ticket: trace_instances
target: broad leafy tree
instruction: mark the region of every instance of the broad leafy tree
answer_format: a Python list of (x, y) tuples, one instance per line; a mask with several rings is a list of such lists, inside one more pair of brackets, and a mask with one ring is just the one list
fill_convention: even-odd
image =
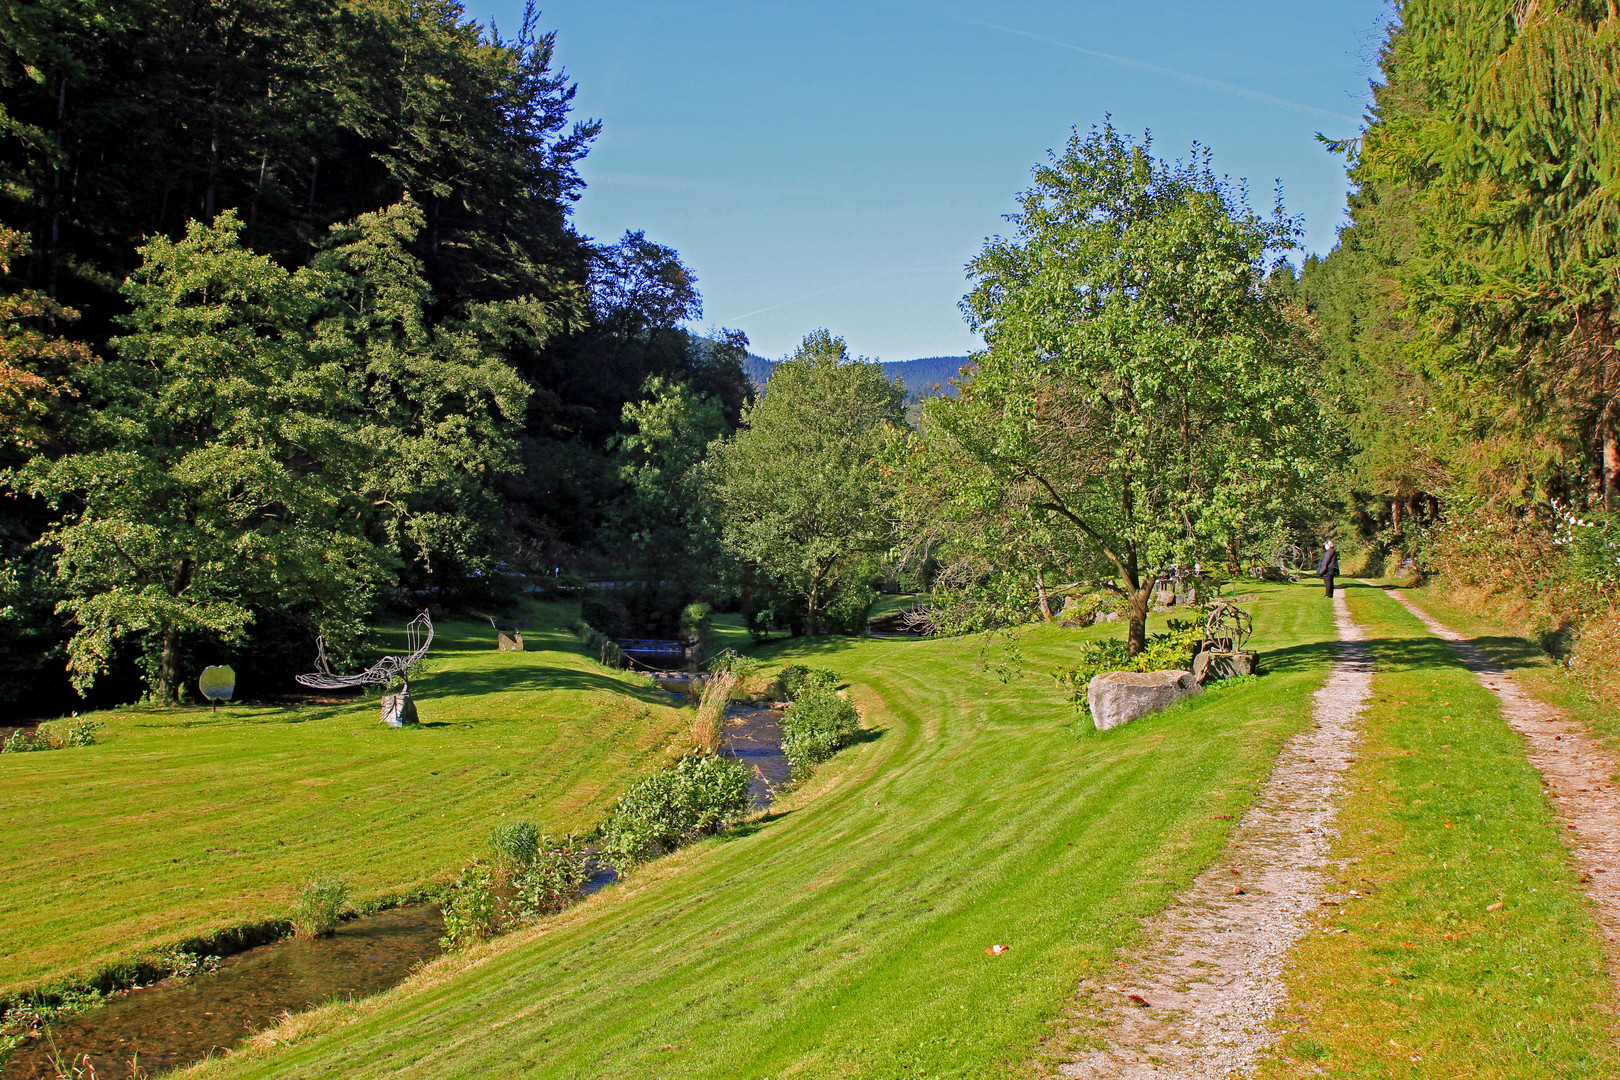
[(444, 559), (471, 569), (488, 569), (501, 510), (490, 489), (494, 475), (513, 466), (515, 427), (528, 391), (499, 355), (498, 344), (515, 322), (542, 334), (546, 322), (528, 305), (477, 305), (465, 320), (428, 327), (423, 308), (430, 289), (408, 247), (424, 224), (421, 212), (408, 202), (339, 228), (316, 265), (291, 272), (243, 247), (234, 211), (192, 226), (182, 240), (153, 239), (124, 289), (132, 310), (111, 359), (90, 369), (79, 451), (35, 459), (21, 471), (18, 485), (60, 509), (41, 543), (56, 551), (56, 574), (76, 630), (68, 649), (75, 685), (83, 689), (107, 669), (121, 640), (141, 646), (153, 694), (170, 701), (179, 691), (188, 644), (239, 642), (262, 612), (292, 617), (341, 649), (359, 640), (380, 588)]
[(1033, 186), (1021, 195), (1013, 236), (993, 238), (968, 268), (974, 284), (963, 308), (987, 343), (959, 397), (929, 401), (914, 447), (918, 470), (949, 479), (945, 512), (969, 520), (989, 514), (1005, 528), (1061, 528), (1076, 572), (1110, 580), (1130, 601), (1130, 649), (1142, 649), (1152, 586), (1160, 569), (1223, 546), (1233, 529), (1281, 493), (1301, 491), (1321, 474), (1329, 447), (1324, 422), (1309, 389), (1311, 349), (1265, 282), (1270, 262), (1293, 243), (1294, 225), (1279, 214), (1268, 220), (1251, 211), (1199, 151), (1187, 163), (1166, 164), (1106, 125), (1070, 143), (1035, 172)]
[(194, 225), (182, 241), (154, 240), (144, 249), (144, 264), (125, 286), (133, 310), (114, 357), (94, 369), (88, 390), (95, 408), (82, 452), (35, 461), (23, 471), (23, 486), (63, 509), (62, 517), (43, 539), (57, 550), (56, 568), (76, 630), (68, 648), (75, 685), (83, 689), (106, 670), (120, 640), (133, 636), (143, 647), (152, 689), (160, 699), (174, 700), (182, 677), (182, 640), (194, 635), (230, 642), (245, 634), (256, 601), (320, 611), (332, 629), (356, 633), (372, 592), (389, 568), (385, 555), (364, 538), (364, 515), (347, 468), (355, 449), (340, 419), (348, 392), (343, 349), (314, 330), (325, 300), (325, 284), (315, 272), (289, 273), (237, 244), (238, 221), (227, 213), (212, 226)]
[(812, 635), (825, 629), (827, 608), (841, 589), (862, 585), (854, 579), (870, 567), (872, 556), (889, 548), (890, 530), (884, 514), (878, 456), (889, 427), (902, 423), (905, 391), (898, 383), (885, 378), (878, 364), (850, 359), (844, 340), (820, 329), (807, 336), (792, 356), (776, 366), (761, 398), (744, 412), (742, 430), (717, 448), (711, 468), (726, 544), (736, 557), (767, 575), (779, 589), (803, 604), (805, 630)]

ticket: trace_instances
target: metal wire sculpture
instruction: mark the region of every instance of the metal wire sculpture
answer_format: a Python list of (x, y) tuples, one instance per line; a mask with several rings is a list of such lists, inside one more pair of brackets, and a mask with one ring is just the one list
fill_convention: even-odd
[(1252, 633), (1252, 619), (1248, 613), (1227, 600), (1219, 600), (1212, 604), (1206, 619), (1204, 637), (1211, 649), (1224, 652), (1238, 652)]
[(1298, 571), (1306, 567), (1308, 559), (1306, 552), (1298, 545), (1291, 543), (1284, 543), (1277, 548), (1274, 554), (1274, 562), (1277, 567), (1285, 572)]
[(405, 685), (405, 693), (409, 692), (407, 677), (409, 671), (422, 660), (432, 643), (434, 630), (429, 613), (424, 611), (407, 625), (405, 630), (408, 654), (385, 656), (364, 671), (351, 675), (341, 675), (333, 672), (326, 657), (323, 636), (317, 636), (316, 672), (296, 676), (296, 681), (303, 685), (318, 689), (348, 689), (371, 685), (390, 685), (396, 681)]

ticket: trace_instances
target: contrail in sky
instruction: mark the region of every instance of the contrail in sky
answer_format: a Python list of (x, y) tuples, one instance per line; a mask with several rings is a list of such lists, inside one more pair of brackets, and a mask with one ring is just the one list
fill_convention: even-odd
[(1223, 81), (1189, 73), (1176, 71), (1134, 59), (1090, 49), (1027, 31), (973, 19), (962, 19), (966, 22), (1047, 43), (1083, 54), (1167, 76), (1196, 85), (1305, 114), (1352, 124), (1360, 124), (1358, 119)]

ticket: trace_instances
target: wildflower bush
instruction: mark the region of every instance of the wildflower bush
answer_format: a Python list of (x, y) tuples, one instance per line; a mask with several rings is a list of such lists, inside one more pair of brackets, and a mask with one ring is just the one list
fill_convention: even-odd
[(0, 753), (12, 753), (54, 750), (94, 745), (98, 740), (98, 734), (103, 725), (96, 721), (75, 718), (40, 724), (32, 733), (19, 729), (11, 733), (0, 745)]
[(715, 754), (695, 754), (681, 758), (672, 765), (633, 784), (620, 799), (601, 830), (601, 857), (620, 872), (701, 836), (713, 833), (744, 814), (750, 806), (748, 769), (736, 759)]
[(463, 867), (446, 891), (441, 905), (444, 933), (439, 942), (447, 949), (463, 947), (487, 939), (500, 929), (493, 873), (488, 864), (474, 859)]
[(498, 825), (488, 840), (489, 860), (469, 859), (445, 890), (441, 901), (444, 929), (441, 944), (448, 949), (467, 946), (562, 910), (577, 901), (590, 875), (592, 856), (582, 839), (571, 834), (560, 841), (539, 833), (536, 825), (525, 820)]
[(831, 757), (844, 747), (858, 739), (861, 731), (858, 713), (852, 704), (825, 687), (803, 691), (787, 706), (782, 719), (783, 751), (794, 773), (800, 774)]

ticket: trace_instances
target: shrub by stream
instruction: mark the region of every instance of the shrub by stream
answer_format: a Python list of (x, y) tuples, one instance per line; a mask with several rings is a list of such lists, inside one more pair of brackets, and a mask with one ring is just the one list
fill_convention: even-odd
[(714, 833), (747, 812), (750, 806), (749, 771), (739, 760), (717, 754), (692, 754), (630, 786), (602, 827), (601, 853), (604, 860), (620, 872), (701, 836)]
[(800, 693), (787, 707), (782, 718), (783, 751), (796, 776), (833, 756), (841, 749), (857, 740), (861, 731), (858, 712), (850, 702), (840, 697), (829, 688), (818, 687)]

